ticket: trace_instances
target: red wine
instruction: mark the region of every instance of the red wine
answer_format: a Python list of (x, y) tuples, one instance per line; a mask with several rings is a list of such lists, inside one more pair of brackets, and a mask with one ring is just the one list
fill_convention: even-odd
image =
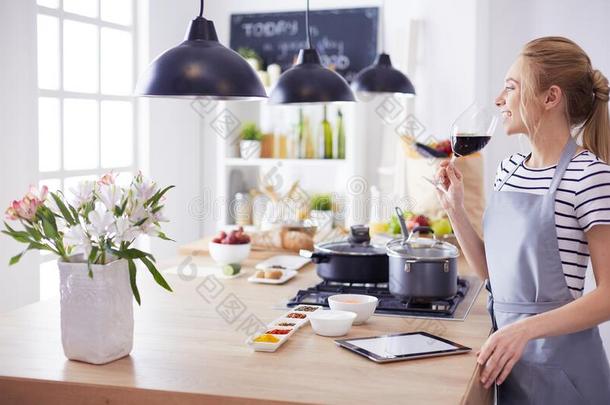
[(459, 134), (451, 137), (452, 142), (452, 146), (454, 153), (458, 156), (464, 156), (472, 154), (484, 148), (490, 140), (491, 136), (478, 136), (466, 134)]

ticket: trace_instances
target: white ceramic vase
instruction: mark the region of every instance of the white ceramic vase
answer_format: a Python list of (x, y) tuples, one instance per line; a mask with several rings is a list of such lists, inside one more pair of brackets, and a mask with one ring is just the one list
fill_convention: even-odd
[(239, 146), (240, 144), (240, 154), (243, 159), (256, 159), (260, 158), (261, 152), (261, 142), (254, 140), (241, 140)]
[(117, 260), (105, 265), (91, 265), (93, 277), (89, 277), (87, 263), (58, 261), (60, 276), (61, 332), (63, 349), (67, 358), (94, 364), (105, 364), (128, 355), (132, 351), (134, 326), (133, 311), (133, 301), (127, 261)]

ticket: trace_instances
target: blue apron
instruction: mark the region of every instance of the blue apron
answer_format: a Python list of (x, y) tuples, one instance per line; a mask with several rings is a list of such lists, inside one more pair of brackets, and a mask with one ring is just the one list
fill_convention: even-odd
[[(558, 245), (555, 220), (555, 194), (569, 163), (577, 148), (575, 141), (570, 138), (563, 151), (547, 194), (539, 195), (524, 192), (498, 191), (517, 169), (518, 165), (509, 173), (492, 194), (483, 218), (484, 242), (489, 276), (488, 289), (490, 293), (488, 304), (495, 330), (524, 318), (560, 307), (574, 300), (565, 281)], [(517, 404), (547, 404), (551, 405), (570, 404), (610, 404), (610, 369), (597, 326), (577, 333), (538, 339), (528, 342), (521, 358), (515, 365), (507, 379), (496, 389), (498, 405)]]

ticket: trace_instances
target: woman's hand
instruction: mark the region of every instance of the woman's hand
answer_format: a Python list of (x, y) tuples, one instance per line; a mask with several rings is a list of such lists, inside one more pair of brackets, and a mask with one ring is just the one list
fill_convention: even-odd
[(459, 209), (463, 207), (464, 191), (463, 182), (463, 178), (461, 173), (450, 160), (446, 160), (441, 162), (436, 174), (436, 177), (445, 191), (441, 191), (437, 187), (436, 191), (441, 205), (450, 216)]
[(531, 338), (529, 334), (529, 329), (524, 322), (519, 321), (502, 328), (493, 333), (486, 341), (478, 354), (477, 362), (482, 365), (482, 369), (480, 379), (486, 388), (489, 388), (495, 380), (498, 385), (503, 383), (508, 376), (516, 362), (521, 358), (526, 345)]

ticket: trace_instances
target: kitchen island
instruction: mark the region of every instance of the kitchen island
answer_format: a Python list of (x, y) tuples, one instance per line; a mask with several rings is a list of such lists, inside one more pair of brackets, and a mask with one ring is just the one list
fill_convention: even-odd
[[(106, 404), (299, 403), (344, 403), (491, 404), (490, 392), (479, 385), (476, 352), (487, 338), (491, 325), (485, 307), (486, 293), (480, 293), (465, 321), (450, 321), (374, 316), (365, 325), (353, 327), (346, 337), (358, 337), (423, 330), (474, 348), (470, 354), (379, 364), (335, 346), (333, 339), (315, 335), (309, 324), (299, 330), (275, 353), (253, 352), (245, 343), (248, 330), (259, 321), (268, 323), (283, 313), (278, 307), (300, 289), (319, 283), (313, 263), (304, 267), (295, 278), (283, 285), (250, 284), (247, 280), (257, 262), (278, 253), (257, 251), (251, 253), (242, 270), (248, 273), (233, 279), (191, 276), (195, 264), (200, 270), (214, 265), (204, 251), (193, 251), (191, 256), (181, 256), (160, 264), (166, 268), (180, 268), (177, 274), (165, 274), (175, 292), (168, 293), (154, 284), (147, 273), (139, 277), (142, 307), (135, 306), (135, 328), (134, 347), (131, 355), (102, 367), (66, 360), (61, 347), (58, 298), (32, 304), (14, 311), (0, 314), (0, 404)], [(468, 267), (462, 258), (459, 263), (460, 272), (468, 275)]]

